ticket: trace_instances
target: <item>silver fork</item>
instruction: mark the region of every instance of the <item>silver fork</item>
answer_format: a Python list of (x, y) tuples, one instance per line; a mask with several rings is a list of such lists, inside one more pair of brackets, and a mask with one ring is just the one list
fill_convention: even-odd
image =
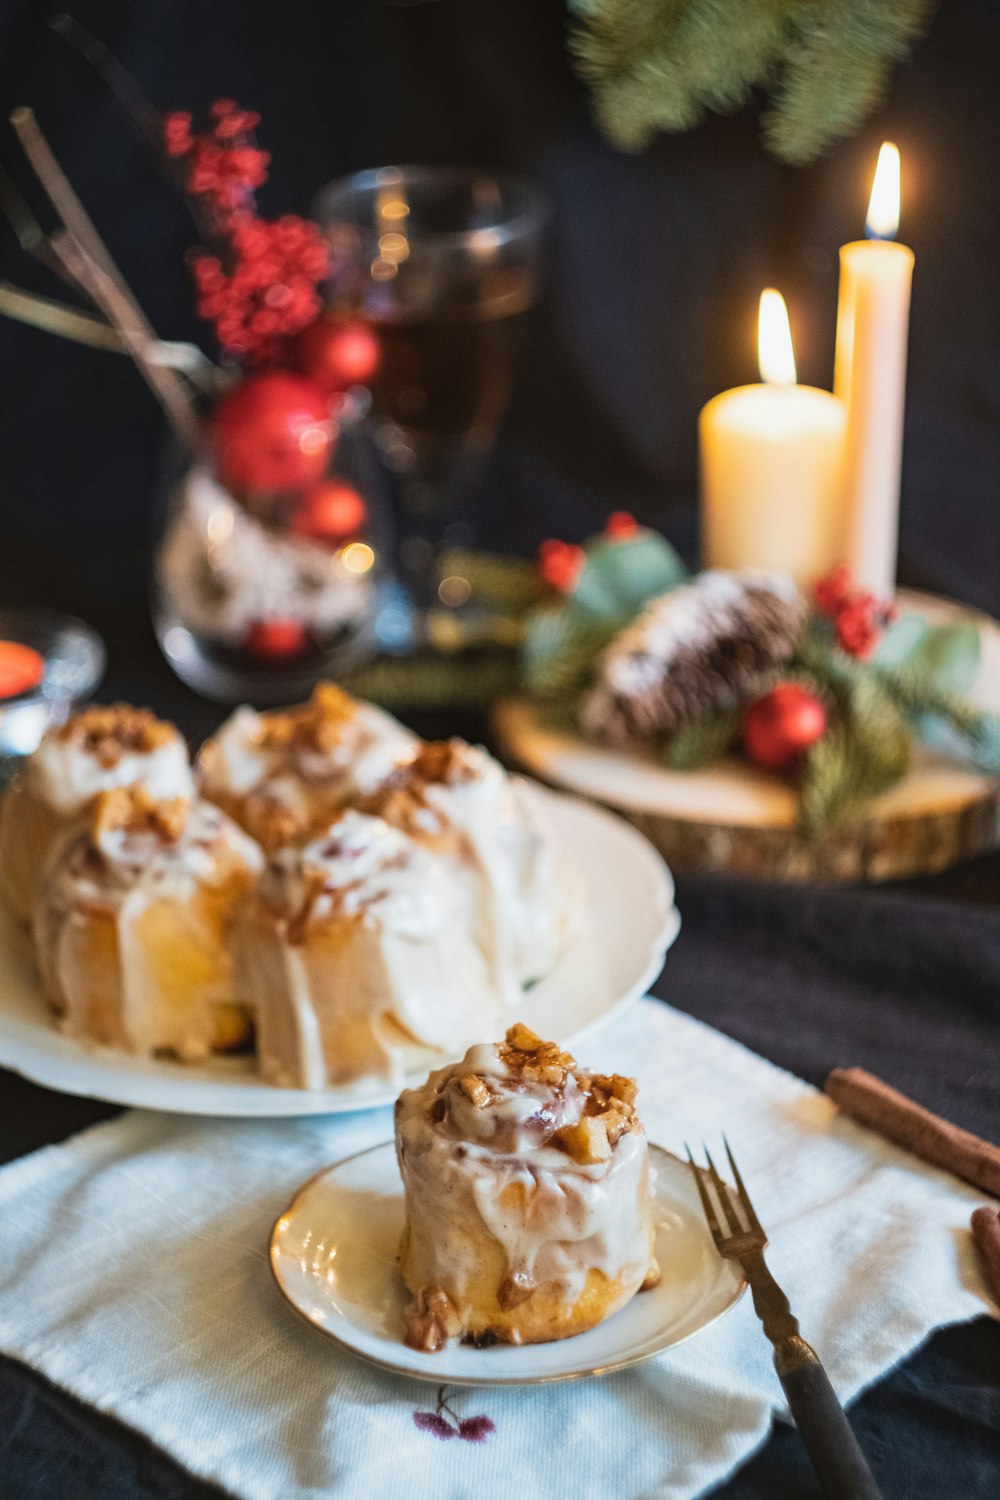
[(755, 1310), (774, 1349), (774, 1364), (793, 1416), (825, 1495), (831, 1500), (881, 1500), (880, 1491), (817, 1354), (801, 1336), (787, 1298), (765, 1264), (763, 1252), (769, 1240), (754, 1209), (727, 1140), (723, 1139), (736, 1188), (735, 1192), (722, 1180), (707, 1149), (703, 1147), (709, 1173), (727, 1229), (723, 1228), (701, 1169), (686, 1146), (687, 1156), (710, 1229), (720, 1255), (739, 1262), (750, 1285)]

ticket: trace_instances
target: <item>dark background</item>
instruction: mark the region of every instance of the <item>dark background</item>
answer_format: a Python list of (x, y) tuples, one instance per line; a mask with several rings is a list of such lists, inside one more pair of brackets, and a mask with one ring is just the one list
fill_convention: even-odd
[[(110, 44), (159, 107), (201, 109), (223, 93), (262, 111), (261, 143), (273, 153), (272, 178), (262, 194), (263, 212), (307, 211), (316, 188), (341, 173), (391, 160), (458, 160), (516, 167), (543, 182), (557, 209), (548, 288), (516, 398), (474, 509), (481, 543), (531, 551), (543, 536), (581, 537), (621, 506), (660, 526), (691, 555), (695, 545), (695, 418), (700, 405), (715, 392), (755, 377), (756, 300), (763, 285), (779, 285), (789, 298), (802, 380), (830, 385), (839, 244), (860, 234), (877, 145), (887, 136), (900, 143), (904, 165), (903, 236), (916, 252), (901, 552), (901, 576), (1000, 611), (1000, 172), (1000, 111), (996, 98), (1000, 11), (994, 0), (943, 0), (929, 37), (899, 71), (886, 110), (814, 166), (798, 170), (770, 160), (759, 143), (756, 105), (627, 157), (599, 138), (565, 56), (563, 0), (447, 0), (393, 7), (366, 0), (174, 0), (161, 4), (79, 0), (72, 12)], [(89, 591), (142, 591), (141, 565), (164, 430), (158, 407), (128, 361), (0, 320), (0, 581), (9, 600), (43, 559), (60, 599), (85, 608)], [(201, 338), (182, 255), (194, 236), (185, 208), (102, 83), (65, 43), (45, 29), (55, 5), (6, 1), (0, 8), (0, 160), (42, 210), (5, 116), (28, 102), (157, 329), (164, 337)], [(0, 277), (59, 296), (61, 287), (0, 228)]]
[[(916, 252), (900, 574), (1000, 613), (1000, 9), (995, 0), (943, 0), (930, 36), (899, 74), (885, 112), (813, 168), (789, 169), (763, 155), (753, 107), (627, 158), (599, 140), (565, 57), (563, 0), (453, 0), (393, 9), (369, 0), (107, 0), (73, 7), (134, 72), (158, 107), (200, 109), (224, 93), (262, 111), (261, 143), (275, 155), (263, 212), (306, 211), (317, 187), (341, 173), (391, 160), (462, 160), (516, 167), (544, 182), (557, 209), (549, 283), (520, 387), (474, 508), (482, 543), (529, 551), (546, 535), (580, 538), (624, 506), (695, 554), (695, 414), (715, 392), (754, 377), (754, 320), (759, 289), (775, 283), (788, 295), (802, 380), (830, 384), (839, 244), (859, 234), (878, 143), (897, 139), (904, 159), (903, 236)], [(692, 877), (678, 884), (685, 928), (656, 992), (814, 1083), (836, 1064), (862, 1064), (964, 1126), (1000, 1139), (1000, 855), (933, 880), (878, 892), (779, 888)], [(130, 363), (0, 320), (0, 602), (52, 603), (91, 618), (110, 645), (105, 695), (150, 703), (198, 739), (220, 715), (170, 678), (147, 625), (142, 571), (165, 435), (158, 408)], [(0, 121), (17, 104), (29, 103), (156, 327), (167, 338), (199, 336), (182, 254), (193, 236), (184, 206), (149, 161), (120, 108), (79, 57), (44, 29), (53, 5), (0, 0)], [(856, 1403), (851, 1416), (888, 1500), (991, 1500), (1000, 1490), (1000, 1328), (983, 1319), (942, 1333)], [(210, 1493), (163, 1455), (14, 1362), (0, 1359), (0, 1500), (195, 1500)], [(0, 1074), (0, 1161), (55, 1140), (114, 1110), (59, 1096)], [(818, 1494), (796, 1434), (784, 1429), (719, 1495), (727, 1500), (794, 1500)], [(0, 227), (0, 277), (59, 296), (60, 289)], [(0, 160), (38, 203), (10, 132), (0, 124)]]

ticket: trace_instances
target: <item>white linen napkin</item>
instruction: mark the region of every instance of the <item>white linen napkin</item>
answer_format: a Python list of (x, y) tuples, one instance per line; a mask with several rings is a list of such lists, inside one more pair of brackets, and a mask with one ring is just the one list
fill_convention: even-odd
[[(782, 1397), (750, 1299), (688, 1343), (647, 1363), (607, 1378), (528, 1389), (448, 1389), (440, 1422), (417, 1415), (437, 1409), (434, 1387), (384, 1373), (350, 1356), (296, 1317), (270, 1279), (266, 1250), (271, 1225), (301, 1181), (327, 1163), (391, 1136), (390, 1112), (274, 1122), (222, 1121), (133, 1112), (0, 1171), (0, 1346), (87, 1402), (137, 1428), (194, 1472), (249, 1500), (379, 1500), (385, 1496), (441, 1500), (552, 1500), (553, 1495), (685, 1500), (719, 1483), (764, 1441)], [(673, 1149), (727, 1131), (772, 1241), (768, 1259), (842, 1398), (849, 1398), (921, 1343), (935, 1327), (993, 1309), (967, 1230), (976, 1193), (841, 1117), (823, 1095), (710, 1029), (656, 1001), (644, 1001), (580, 1050), (582, 1062), (639, 1077), (641, 1109), (651, 1138)], [(476, 1417), (487, 1417), (450, 1442), (438, 1434)]]

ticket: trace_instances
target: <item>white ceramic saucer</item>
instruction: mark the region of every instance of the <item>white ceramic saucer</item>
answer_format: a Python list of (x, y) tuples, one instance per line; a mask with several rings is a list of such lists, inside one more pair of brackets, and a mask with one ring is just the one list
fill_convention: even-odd
[(430, 1354), (408, 1348), (402, 1341), (402, 1314), (409, 1297), (396, 1268), (396, 1253), (403, 1226), (403, 1192), (392, 1143), (386, 1143), (327, 1168), (304, 1185), (274, 1226), (270, 1249), (271, 1267), (281, 1290), (301, 1316), (343, 1346), (378, 1366), (438, 1384), (527, 1385), (601, 1375), (646, 1359), (692, 1336), (719, 1318), (739, 1300), (747, 1285), (738, 1266), (717, 1256), (688, 1166), (658, 1146), (650, 1147), (655, 1167), (656, 1254), (664, 1273), (658, 1288), (637, 1295), (624, 1309), (589, 1332), (556, 1342), (519, 1347), (500, 1345), (482, 1349), (459, 1345)]
[[(532, 786), (531, 795), (540, 801), (571, 866), (582, 876), (585, 894), (577, 935), (553, 971), (525, 993), (524, 1003), (510, 1020), (523, 1020), (543, 1036), (570, 1048), (644, 994), (657, 976), (680, 927), (668, 867), (646, 839), (618, 817), (579, 800)], [(131, 1106), (193, 1114), (239, 1117), (274, 1117), (345, 1112), (391, 1105), (399, 1090), (381, 1080), (313, 1092), (270, 1086), (255, 1072), (251, 1058), (217, 1058), (200, 1065), (185, 1065), (167, 1058), (143, 1059), (106, 1048), (86, 1047), (58, 1032), (40, 986), (28, 942), (4, 904), (0, 903), (0, 1064), (48, 1088)], [(420, 1061), (423, 1074), (449, 1060), (429, 1051)]]

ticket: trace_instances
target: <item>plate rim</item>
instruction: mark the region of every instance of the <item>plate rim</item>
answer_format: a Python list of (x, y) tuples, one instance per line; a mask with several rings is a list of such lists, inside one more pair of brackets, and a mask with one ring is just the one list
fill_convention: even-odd
[[(267, 1242), (267, 1260), (272, 1279), (287, 1304), (306, 1325), (354, 1357), (396, 1376), (416, 1380), (424, 1384), (509, 1388), (566, 1383), (603, 1376), (634, 1367), (686, 1343), (717, 1323), (737, 1306), (748, 1290), (749, 1282), (741, 1266), (736, 1290), (725, 1305), (699, 1326), (661, 1346), (589, 1368), (524, 1377), (498, 1377), (480, 1378), (450, 1375), (444, 1381), (440, 1374), (409, 1369), (361, 1350), (311, 1317), (300, 1307), (282, 1281), (277, 1268), (279, 1229), (285, 1219), (294, 1212), (299, 1201), (319, 1179), (362, 1157), (396, 1147), (394, 1139), (388, 1139), (347, 1155), (318, 1170), (301, 1183), (273, 1223)], [(651, 1156), (661, 1156), (680, 1166), (688, 1166), (682, 1157), (651, 1140), (648, 1144)], [(571, 1335), (568, 1339), (543, 1341), (546, 1346), (555, 1343), (572, 1345)], [(707, 1178), (708, 1170), (696, 1165), (696, 1170)]]
[[(48, 1014), (31, 1023), (27, 1040), (8, 1041), (0, 1024), (0, 1067), (37, 1086), (72, 1097), (91, 1099), (121, 1107), (200, 1118), (267, 1120), (306, 1118), (366, 1112), (389, 1107), (401, 1090), (426, 1076), (426, 1069), (411, 1071), (398, 1086), (366, 1091), (362, 1079), (357, 1093), (350, 1086), (319, 1091), (276, 1088), (234, 1067), (234, 1080), (206, 1075), (199, 1066), (156, 1059), (177, 1071), (170, 1076), (153, 1074), (155, 1085), (176, 1088), (182, 1097), (150, 1103), (139, 1097), (149, 1076), (126, 1068), (119, 1076), (126, 1081), (124, 1088), (87, 1073), (81, 1082), (64, 1078), (53, 1080), (52, 1067), (59, 1071), (73, 1060), (117, 1073), (117, 1058), (131, 1059), (131, 1055), (111, 1048), (89, 1047), (64, 1036)], [(566, 1035), (564, 1045), (573, 1047), (616, 1019), (649, 991), (680, 931), (681, 920), (675, 899), (675, 879), (665, 859), (645, 836), (618, 813), (578, 795), (543, 785), (520, 774), (517, 779), (541, 802), (566, 804), (575, 816), (611, 824), (656, 881), (650, 905), (659, 911), (659, 925), (649, 944), (649, 958), (631, 986), (597, 1015)], [(237, 1097), (220, 1101), (196, 1097), (199, 1091), (230, 1088), (238, 1076), (247, 1092), (247, 1103)], [(74, 1058), (53, 1056), (49, 1044), (73, 1044)], [(271, 1100), (271, 1108), (249, 1108), (249, 1098)], [(12, 1045), (21, 1049), (16, 1059), (9, 1054)], [(0, 1023), (5, 1012), (3, 998), (0, 994)], [(23, 937), (18, 926), (12, 941)], [(16, 921), (8, 906), (9, 919), (13, 927)]]

